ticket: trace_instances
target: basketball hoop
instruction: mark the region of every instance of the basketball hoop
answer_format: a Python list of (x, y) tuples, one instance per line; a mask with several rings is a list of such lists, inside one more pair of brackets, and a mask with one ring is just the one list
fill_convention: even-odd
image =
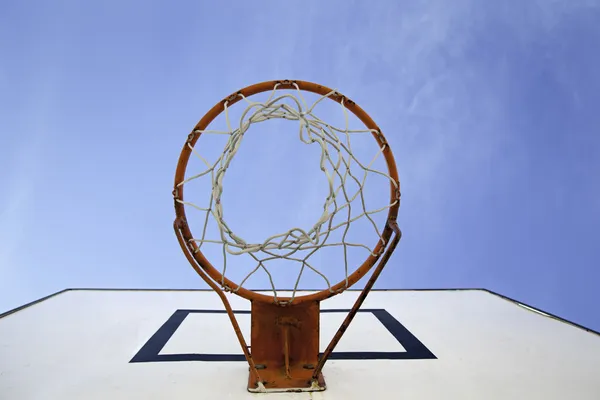
[[(383, 134), (370, 116), (351, 100), (334, 90), (310, 82), (285, 80), (264, 82), (247, 87), (225, 98), (208, 111), (188, 136), (178, 162), (173, 193), (176, 216), (174, 227), (181, 248), (193, 268), (222, 299), (250, 368), (248, 391), (318, 391), (326, 388), (322, 372), (323, 366), (376, 281), (400, 239), (401, 234), (396, 222), (400, 201), (400, 186), (393, 154)], [(325, 173), (329, 186), (322, 213), (311, 229), (294, 228), (271, 236), (259, 243), (249, 242), (232, 231), (224, 217), (222, 201), (223, 178), (247, 131), (252, 125), (275, 118), (299, 122), (299, 137), (303, 143), (319, 145), (321, 149), (321, 170)], [(323, 354), (319, 358), (319, 318), (320, 302), (349, 288), (376, 267), (351, 310)], [(297, 263), (302, 267), (291, 297), (280, 296), (271, 280), (273, 295), (258, 293), (243, 286), (248, 278), (259, 269), (268, 272), (268, 262), (278, 259)], [(367, 259), (350, 274), (347, 260), (344, 256), (345, 278), (334, 284), (312, 264), (311, 256), (327, 246), (357, 246), (368, 250)], [(364, 130), (334, 127), (316, 116), (313, 109), (326, 98), (337, 102), (347, 117), (348, 110), (366, 126)], [(386, 172), (376, 170), (355, 156), (350, 143), (350, 134), (371, 133), (387, 166)], [(389, 180), (389, 204), (372, 211), (365, 206), (363, 189), (367, 174), (377, 174)], [(331, 233), (346, 230), (361, 217), (373, 224), (378, 239), (373, 247), (360, 243), (351, 243), (343, 237), (339, 242), (330, 243)], [(244, 339), (225, 292), (231, 292), (251, 301), (251, 351)], [(219, 239), (207, 239), (205, 222), (201, 237), (193, 235), (186, 216), (186, 207), (191, 207), (214, 219), (219, 231)], [(227, 144), (215, 163), (211, 163), (194, 147), (201, 135), (216, 134), (228, 135)], [(184, 200), (184, 186), (194, 180), (209, 176), (211, 180), (211, 191), (207, 207)], [(227, 257), (248, 255), (256, 265), (241, 283), (236, 283), (226, 277)], [(306, 295), (297, 295), (300, 276), (304, 270), (310, 270), (320, 275), (327, 283), (328, 288)], [(225, 258), (222, 270), (217, 269), (203, 254), (202, 245), (208, 242), (220, 244)], [(237, 126), (232, 130), (229, 118), (229, 108), (240, 101), (248, 103)], [(198, 156), (207, 169), (185, 178), (191, 155)], [(229, 129), (225, 131), (209, 131), (209, 124), (222, 113), (226, 115)], [(388, 211), (384, 227), (378, 227), (370, 216)], [(302, 97), (302, 91), (321, 96), (310, 107)], [(264, 102), (251, 101), (251, 96), (270, 91), (270, 97)], [(350, 210), (354, 201), (361, 204), (361, 214), (352, 217)], [(347, 193), (350, 181), (359, 188), (355, 193)], [(334, 217), (348, 214), (344, 222), (335, 224)], [(365, 178), (359, 179), (351, 167), (358, 167)], [(277, 95), (282, 90), (291, 90), (292, 94)]]

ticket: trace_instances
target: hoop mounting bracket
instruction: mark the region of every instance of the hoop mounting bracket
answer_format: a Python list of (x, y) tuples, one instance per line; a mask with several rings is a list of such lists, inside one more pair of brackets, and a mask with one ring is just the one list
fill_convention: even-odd
[(317, 378), (313, 379), (314, 370), (319, 360), (319, 316), (320, 307), (318, 301), (302, 303), (294, 307), (284, 307), (274, 304), (253, 301), (251, 308), (251, 353), (256, 365), (260, 366), (262, 382), (264, 389), (259, 389), (259, 383), (251, 370), (248, 383), (248, 391), (276, 391), (280, 392), (301, 391), (320, 391), (325, 390), (325, 383), (322, 374), (318, 374)]

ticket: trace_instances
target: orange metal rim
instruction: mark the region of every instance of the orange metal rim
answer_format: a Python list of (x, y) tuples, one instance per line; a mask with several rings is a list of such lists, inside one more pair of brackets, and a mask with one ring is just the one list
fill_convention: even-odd
[[(198, 248), (186, 219), (185, 205), (177, 201), (184, 199), (184, 185), (178, 186), (185, 178), (185, 174), (188, 162), (192, 152), (187, 143), (194, 147), (200, 136), (196, 131), (205, 130), (210, 124), (223, 110), (224, 101), (228, 101), (228, 107), (241, 100), (239, 93), (247, 97), (274, 89), (277, 83), (277, 90), (296, 89), (296, 85), (301, 90), (325, 96), (333, 91), (329, 88), (315, 83), (297, 80), (285, 80), (283, 81), (268, 81), (252, 85), (238, 91), (220, 101), (203, 116), (190, 133), (180, 155), (176, 170), (173, 195), (176, 217), (176, 227), (188, 245), (193, 257), (197, 264), (191, 263), (193, 268), (203, 277), (207, 275), (216, 282), (224, 284), (224, 289), (252, 301), (257, 301), (271, 303), (275, 302), (275, 296), (260, 293), (241, 287), (222, 275), (211, 263)], [(328, 97), (339, 103), (344, 102), (344, 106), (358, 118), (369, 129), (374, 130), (379, 133), (373, 135), (379, 146), (384, 147), (383, 154), (388, 170), (388, 174), (398, 186), (390, 181), (390, 203), (397, 202), (389, 208), (386, 225), (382, 233), (382, 237), (373, 251), (366, 259), (347, 279), (319, 292), (295, 297), (292, 304), (298, 304), (308, 301), (320, 301), (338, 294), (355, 284), (369, 272), (380, 257), (387, 245), (393, 232), (390, 225), (396, 220), (399, 208), (400, 186), (396, 164), (391, 150), (379, 128), (370, 116), (358, 105), (338, 92)], [(288, 298), (278, 296), (277, 301), (286, 301)], [(201, 273), (200, 268), (207, 274)]]

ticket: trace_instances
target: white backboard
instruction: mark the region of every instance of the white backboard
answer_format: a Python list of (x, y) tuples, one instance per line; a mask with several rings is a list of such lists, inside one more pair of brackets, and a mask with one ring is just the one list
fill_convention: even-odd
[[(600, 335), (485, 290), (397, 291), (373, 291), (323, 370), (328, 389), (322, 393), (254, 394), (246, 391), (248, 368), (218, 296), (213, 291), (90, 290), (68, 290), (0, 317), (0, 399), (7, 399), (247, 399), (260, 397), (300, 399), (600, 399)], [(325, 347), (358, 295), (356, 291), (349, 291), (321, 303), (321, 343)], [(232, 304), (249, 341), (249, 301), (231, 295)]]

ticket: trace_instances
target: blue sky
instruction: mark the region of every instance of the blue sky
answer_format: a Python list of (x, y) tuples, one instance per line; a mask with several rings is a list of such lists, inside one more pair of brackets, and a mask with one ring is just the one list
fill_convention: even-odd
[[(600, 330), (600, 248), (597, 231), (600, 221), (600, 112), (600, 51), (600, 2), (568, 0), (546, 1), (315, 1), (257, 2), (38, 1), (4, 2), (0, 12), (0, 312), (68, 287), (204, 288), (183, 257), (173, 234), (172, 182), (177, 158), (187, 135), (202, 114), (223, 97), (247, 84), (274, 79), (304, 79), (337, 88), (363, 106), (376, 120), (394, 148), (404, 195), (399, 222), (405, 236), (378, 284), (378, 288), (422, 288), (485, 287)], [(297, 218), (311, 181), (293, 167), (299, 159), (280, 157), (275, 165), (291, 164), (264, 180), (259, 193), (272, 200), (243, 202), (247, 178), (240, 172), (226, 183), (240, 192), (230, 200), (230, 208), (247, 211), (254, 223), (267, 224), (270, 216)], [(248, 155), (277, 152), (257, 139), (248, 146)], [(275, 202), (281, 191), (296, 191), (289, 202)], [(248, 177), (261, 173), (262, 163), (249, 164)]]

